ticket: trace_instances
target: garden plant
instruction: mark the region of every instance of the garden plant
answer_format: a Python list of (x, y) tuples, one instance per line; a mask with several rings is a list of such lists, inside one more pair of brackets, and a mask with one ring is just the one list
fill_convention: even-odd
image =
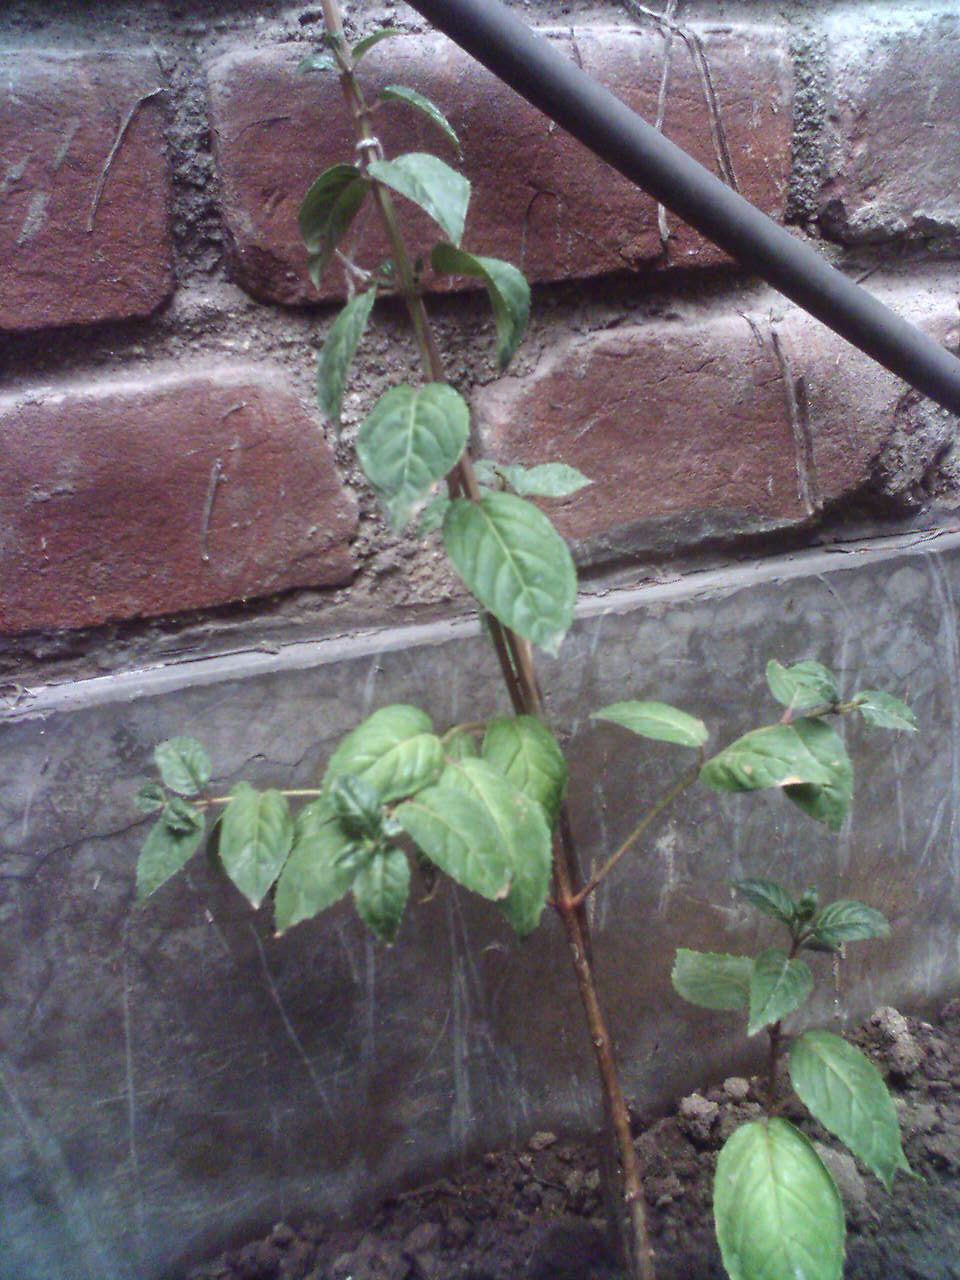
[[(298, 217), (315, 283), (337, 262), (345, 272), (348, 300), (326, 336), (317, 373), (317, 399), (328, 421), (337, 425), (350, 369), (379, 293), (400, 295), (409, 314), (422, 364), (422, 378), (387, 390), (359, 428), (355, 452), (393, 530), (427, 538), (439, 532), (449, 559), (473, 595), (499, 664), (512, 711), (438, 729), (423, 709), (403, 704), (379, 708), (340, 741), (315, 789), (259, 791), (241, 781), (226, 795), (210, 794), (211, 763), (200, 742), (178, 736), (155, 749), (160, 779), (141, 788), (139, 807), (158, 814), (136, 866), (138, 897), (147, 898), (209, 840), (226, 874), (256, 910), (269, 897), (278, 934), (311, 919), (349, 894), (364, 923), (387, 945), (397, 940), (414, 873), (432, 886), (440, 874), (495, 904), (521, 938), (536, 929), (547, 904), (558, 915), (566, 935), (601, 1086), (608, 1139), (619, 1182), (613, 1201), (627, 1274), (651, 1280), (655, 1267), (645, 1224), (640, 1171), (612, 1044), (595, 979), (586, 901), (667, 806), (697, 779), (719, 792), (777, 789), (817, 821), (838, 831), (851, 804), (854, 775), (844, 743), (827, 718), (856, 711), (876, 726), (912, 730), (916, 723), (907, 705), (885, 693), (864, 689), (844, 703), (835, 677), (817, 662), (767, 666), (771, 690), (786, 709), (778, 723), (753, 730), (707, 760), (708, 728), (696, 717), (658, 701), (622, 701), (592, 714), (650, 739), (694, 750), (697, 759), (642, 815), (623, 844), (586, 880), (580, 872), (566, 800), (567, 765), (546, 718), (532, 648), (556, 654), (572, 621), (578, 579), (569, 549), (534, 499), (562, 498), (590, 482), (561, 461), (530, 467), (470, 458), (468, 404), (446, 378), (423, 296), (431, 276), (473, 277), (486, 288), (492, 305), (500, 369), (512, 360), (528, 319), (531, 291), (515, 266), (461, 248), (471, 184), (445, 160), (425, 152), (386, 157), (375, 132), (376, 114), (385, 109), (415, 110), (428, 117), (447, 148), (458, 149), (456, 132), (438, 108), (413, 88), (392, 84), (368, 101), (357, 68), (371, 47), (399, 32), (383, 28), (349, 45), (335, 0), (322, 0), (327, 30), (318, 50), (299, 64), (302, 74), (338, 74), (357, 139), (356, 156), (322, 172), (307, 192)], [(785, 1120), (772, 1116), (736, 1132), (720, 1157), (717, 1220), (725, 1266), (733, 1277), (828, 1280), (842, 1267), (843, 1222), (836, 1191), (814, 1149)], [(679, 952), (673, 980), (682, 996), (711, 1008), (748, 1008), (751, 1033), (769, 1027), (771, 1082), (784, 1041), (780, 1022), (807, 997), (813, 979), (798, 953), (884, 933), (883, 917), (856, 903), (833, 903), (818, 914), (810, 892), (795, 903), (784, 890), (760, 880), (739, 882), (739, 892), (787, 925), (789, 950), (764, 952), (757, 960)], [(813, 1114), (888, 1182), (903, 1160), (893, 1107), (871, 1065), (835, 1036), (808, 1032), (790, 1046), (790, 1079)], [(390, 240), (390, 257), (370, 271), (355, 262), (357, 214), (371, 202)], [(396, 196), (420, 206), (444, 234), (422, 257), (410, 253), (394, 213)], [(829, 1221), (829, 1243), (816, 1252), (807, 1235)]]

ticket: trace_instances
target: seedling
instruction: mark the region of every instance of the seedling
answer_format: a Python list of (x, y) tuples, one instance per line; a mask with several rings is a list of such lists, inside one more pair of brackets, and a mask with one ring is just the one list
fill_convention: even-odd
[[(380, 30), (349, 47), (335, 0), (322, 0), (327, 30), (319, 50), (300, 62), (302, 74), (338, 74), (355, 132), (359, 159), (334, 165), (318, 177), (306, 195), (298, 217), (315, 283), (336, 263), (344, 269), (349, 299), (327, 334), (317, 370), (317, 402), (335, 428), (353, 361), (380, 292), (399, 293), (408, 312), (422, 363), (422, 380), (393, 387), (375, 404), (356, 435), (356, 454), (392, 528), (425, 538), (439, 531), (448, 557), (475, 598), (500, 668), (514, 715), (479, 718), (439, 731), (425, 711), (402, 703), (378, 709), (340, 742), (316, 789), (258, 791), (242, 781), (226, 795), (210, 794), (211, 761), (197, 740), (177, 736), (155, 750), (161, 781), (142, 788), (137, 803), (158, 815), (136, 867), (139, 899), (154, 893), (202, 847), (213, 814), (216, 855), (228, 876), (255, 909), (270, 898), (278, 934), (309, 920), (350, 894), (363, 922), (387, 945), (398, 939), (414, 869), (431, 885), (440, 874), (495, 904), (521, 938), (536, 928), (549, 898), (565, 930), (598, 1073), (620, 1187), (611, 1202), (629, 1276), (652, 1280), (654, 1269), (644, 1221), (643, 1194), (628, 1113), (594, 976), (586, 900), (666, 806), (699, 777), (720, 791), (778, 787), (815, 818), (838, 828), (852, 795), (852, 773), (841, 739), (818, 717), (851, 708), (908, 725), (909, 709), (876, 693), (840, 706), (834, 688), (801, 667), (779, 670), (792, 691), (786, 723), (749, 735), (703, 765), (707, 730), (701, 720), (658, 701), (622, 702), (594, 713), (648, 738), (697, 750), (697, 762), (648, 808), (629, 837), (585, 884), (580, 878), (566, 801), (567, 765), (544, 713), (531, 646), (556, 654), (572, 621), (578, 581), (570, 551), (545, 514), (528, 499), (566, 497), (590, 481), (562, 461), (528, 468), (469, 455), (469, 406), (446, 379), (423, 295), (429, 275), (475, 277), (489, 294), (495, 324), (497, 365), (505, 369), (520, 342), (529, 315), (530, 287), (513, 265), (462, 249), (470, 183), (443, 159), (422, 152), (387, 159), (372, 125), (375, 111), (412, 108), (429, 120), (452, 152), (458, 147), (455, 130), (435, 105), (406, 86), (390, 86), (368, 102), (356, 67), (373, 46), (400, 33)], [(393, 197), (413, 201), (446, 237), (414, 260), (399, 230)], [(390, 258), (372, 267), (359, 266), (352, 230), (366, 203), (373, 203), (390, 243)]]

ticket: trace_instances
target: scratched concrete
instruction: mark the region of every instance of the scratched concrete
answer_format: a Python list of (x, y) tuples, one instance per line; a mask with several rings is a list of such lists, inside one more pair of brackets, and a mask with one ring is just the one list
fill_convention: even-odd
[[(554, 920), (525, 945), (516, 944), (493, 911), (449, 890), (411, 911), (390, 954), (367, 938), (346, 904), (279, 941), (201, 858), (140, 911), (133, 910), (134, 864), (142, 831), (130, 802), (157, 740), (184, 730), (207, 742), (222, 786), (239, 777), (310, 786), (339, 734), (372, 708), (397, 700), (423, 703), (445, 725), (501, 706), (494, 663), (472, 626), (458, 624), (310, 644), (34, 691), (9, 712), (0, 741), (0, 1266), (2, 1280), (148, 1280), (181, 1273), (186, 1262), (286, 1213), (347, 1213), (384, 1191), (541, 1127), (586, 1129), (596, 1122), (596, 1099), (563, 946)], [(677, 943), (744, 951), (770, 933), (731, 901), (724, 877), (765, 872), (882, 906), (894, 922), (891, 942), (862, 947), (841, 974), (844, 1015), (852, 1019), (881, 1001), (922, 1008), (960, 989), (958, 781), (960, 777), (960, 667), (957, 649), (960, 536), (928, 540), (798, 556), (587, 601), (559, 664), (542, 664), (553, 716), (568, 737), (576, 823), (587, 861), (615, 847), (639, 808), (687, 764), (682, 750), (657, 748), (588, 722), (588, 709), (626, 695), (659, 695), (704, 715), (718, 742), (777, 714), (761, 675), (766, 658), (819, 657), (843, 673), (909, 696), (924, 726), (915, 738), (891, 736), (843, 722), (859, 774), (852, 820), (836, 838), (774, 796), (723, 799), (697, 789), (653, 830), (648, 847), (596, 896), (597, 956), (631, 1097), (658, 1105), (749, 1055), (737, 1020), (689, 1011), (671, 995), (667, 976)], [(827, 971), (816, 1014), (834, 1014)]]

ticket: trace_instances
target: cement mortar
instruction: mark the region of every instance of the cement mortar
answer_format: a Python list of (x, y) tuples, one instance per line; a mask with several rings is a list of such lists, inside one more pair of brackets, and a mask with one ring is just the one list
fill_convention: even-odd
[[(597, 1121), (597, 1095), (562, 938), (553, 918), (524, 945), (514, 940), (493, 909), (449, 888), (411, 909), (392, 953), (366, 935), (348, 903), (276, 941), (266, 909), (255, 915), (201, 856), (142, 908), (134, 908), (134, 862), (146, 829), (131, 804), (156, 742), (179, 731), (199, 735), (213, 755), (218, 790), (241, 778), (289, 787), (314, 785), (338, 737), (372, 709), (397, 700), (423, 704), (442, 726), (504, 708), (493, 658), (473, 625), (441, 623), (29, 690), (7, 716), (0, 744), (0, 973), (0, 1227), (2, 1280), (155, 1280), (282, 1216), (351, 1214), (379, 1195), (538, 1130), (585, 1132)], [(643, 742), (589, 720), (590, 709), (624, 696), (658, 696), (703, 715), (717, 744), (778, 715), (762, 679), (766, 660), (816, 657), (838, 669), (847, 694), (860, 682), (908, 696), (923, 725), (917, 736), (895, 736), (842, 721), (858, 777), (852, 818), (836, 838), (774, 795), (722, 798), (697, 788), (653, 828), (645, 848), (598, 892), (591, 907), (599, 972), (630, 1097), (649, 1110), (746, 1066), (739, 1027), (681, 1004), (668, 985), (676, 945), (747, 952), (771, 933), (728, 894), (727, 878), (760, 873), (876, 904), (892, 919), (891, 940), (854, 949), (842, 972), (845, 1009), (854, 1018), (885, 1002), (910, 1010), (933, 1005), (960, 988), (960, 813), (960, 664), (957, 646), (960, 536), (946, 535), (795, 556), (587, 601), (558, 661), (541, 664), (551, 713), (567, 748), (576, 829), (586, 865), (609, 854), (647, 804), (687, 765), (686, 752)], [(832, 1013), (828, 965), (811, 1018)]]

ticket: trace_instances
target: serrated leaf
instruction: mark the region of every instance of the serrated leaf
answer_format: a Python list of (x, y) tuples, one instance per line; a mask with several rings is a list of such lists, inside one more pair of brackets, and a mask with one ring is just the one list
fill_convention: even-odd
[(779, 949), (767, 949), (757, 957), (750, 976), (749, 993), (749, 1014), (748, 1035), (752, 1036), (765, 1027), (779, 1021), (800, 1006), (808, 997), (813, 987), (813, 976), (805, 962), (799, 959), (791, 959)]
[(796, 711), (805, 711), (818, 707), (835, 705), (840, 699), (840, 689), (835, 675), (823, 665), (813, 660), (806, 660), (788, 667), (772, 659), (766, 666), (766, 677), (771, 692), (778, 702)]
[(359, 915), (380, 939), (388, 944), (394, 943), (409, 895), (410, 871), (407, 856), (399, 849), (389, 848), (375, 854), (356, 876), (353, 885), (354, 902)]
[(853, 700), (854, 705), (866, 721), (875, 727), (916, 732), (919, 726), (917, 718), (911, 708), (903, 701), (882, 691), (876, 690), (864, 690), (857, 693)]
[(407, 34), (400, 29), (393, 27), (384, 27), (373, 32), (357, 41), (352, 50), (352, 57), (355, 64), (368, 52), (383, 40)]
[(192, 826), (184, 824), (181, 811), (172, 823), (168, 819), (168, 806), (147, 836), (138, 859), (136, 874), (137, 900), (142, 901), (154, 892), (177, 872), (197, 850), (202, 842), (205, 825), (203, 815), (194, 809), (195, 820)]
[(897, 1169), (912, 1172), (902, 1149), (896, 1109), (878, 1069), (856, 1048), (830, 1032), (818, 1030), (805, 1033), (790, 1047), (789, 1072), (794, 1089), (816, 1119), (846, 1144), (855, 1155), (872, 1169), (889, 1190)]
[(750, 731), (706, 762), (700, 774), (701, 781), (710, 788), (723, 792), (735, 792), (800, 784), (825, 785), (831, 781), (831, 773), (807, 748), (797, 729), (798, 723), (790, 725), (776, 725)]
[(501, 369), (506, 368), (516, 351), (528, 323), (530, 307), (530, 288), (523, 274), (511, 264), (498, 259), (474, 255), (449, 244), (438, 243), (431, 252), (431, 264), (437, 273), (467, 276), (481, 279), (485, 285), (490, 299), (497, 337), (498, 363)]
[(395, 704), (376, 711), (347, 735), (340, 743), (330, 759), (325, 777), (325, 788), (337, 775), (352, 774), (361, 778), (377, 791), (383, 804), (402, 798), (435, 781), (444, 764), (442, 743), (432, 732), (433, 726), (430, 717), (418, 708), (403, 704)]
[(197, 826), (203, 824), (202, 812), (179, 797), (172, 797), (166, 805), (163, 811), (164, 820), (169, 828), (177, 834), (187, 834), (193, 832)]
[(514, 717), (496, 717), (488, 723), (481, 749), (481, 755), (513, 784), (517, 790), (535, 800), (544, 810), (550, 830), (555, 825), (567, 785), (568, 771), (562, 751), (549, 729), (535, 716), (522, 715)]
[(855, 900), (836, 900), (826, 906), (814, 922), (813, 935), (818, 941), (832, 948), (849, 941), (888, 937), (890, 933), (889, 923), (882, 913)]
[(798, 719), (793, 726), (808, 752), (824, 766), (830, 775), (829, 781), (822, 785), (787, 785), (784, 789), (786, 797), (816, 820), (825, 824), (832, 830), (839, 831), (853, 800), (853, 769), (843, 739), (830, 725), (820, 719)]
[(358, 839), (367, 838), (379, 840), (382, 828), (381, 798), (377, 790), (365, 778), (350, 774), (342, 774), (333, 778), (329, 788), (328, 796), (339, 822), (350, 835)]
[(190, 737), (176, 737), (158, 745), (154, 751), (154, 757), (164, 783), (171, 789), (182, 795), (189, 796), (197, 794), (210, 780), (211, 764), (208, 754), (200, 743)]
[(356, 165), (338, 164), (326, 169), (312, 184), (305, 195), (298, 214), (298, 224), (309, 254), (308, 271), (317, 288), (334, 252), (363, 203), (369, 185), (361, 170)]
[(471, 797), (453, 789), (434, 786), (424, 790), (395, 810), (394, 817), (432, 863), (466, 888), (488, 899), (499, 900), (506, 898), (510, 888), (512, 869), (509, 851), (504, 847), (497, 829), (482, 805)]
[(692, 1004), (715, 1010), (747, 1010), (749, 1001), (749, 984), (754, 962), (750, 957), (715, 953), (705, 953), (682, 948), (677, 951), (671, 977), (672, 984), (679, 995)]
[(500, 622), (555, 655), (572, 620), (577, 586), (576, 571), (568, 547), (547, 518), (529, 502), (506, 493), (490, 493), (476, 502), (458, 498), (448, 510), (443, 527), (444, 543), (449, 557), (472, 593)]
[(379, 95), (382, 101), (395, 101), (410, 106), (422, 114), (452, 142), (459, 153), (461, 149), (458, 136), (441, 110), (427, 97), (413, 89), (402, 85), (389, 85), (382, 89)]
[(367, 172), (374, 178), (415, 203), (440, 225), (453, 243), (458, 245), (463, 234), (470, 195), (470, 182), (437, 157), (424, 153), (409, 153), (390, 160), (373, 161), (367, 165)]
[(342, 310), (329, 331), (319, 358), (316, 385), (318, 401), (325, 415), (335, 421), (339, 420), (346, 380), (360, 342), (364, 333), (378, 292), (373, 288), (355, 296)]
[(766, 879), (756, 878), (747, 878), (732, 882), (732, 888), (748, 902), (762, 912), (790, 926), (794, 918), (795, 904), (793, 898), (780, 884)]
[(350, 889), (364, 857), (363, 845), (346, 832), (335, 817), (330, 801), (324, 797), (304, 807), (296, 817), (292, 850), (277, 883), (274, 906), (276, 932), (280, 933), (328, 908), (344, 897)]
[(737, 1129), (719, 1153), (714, 1185), (714, 1218), (723, 1264), (731, 1280), (842, 1280), (845, 1228), (843, 1205), (832, 1177), (808, 1140), (791, 1123), (778, 1118), (750, 1122)]
[(440, 788), (451, 788), (474, 799), (483, 807), (499, 834), (500, 842), (507, 851), (511, 867), (511, 888), (501, 908), (517, 934), (524, 937), (537, 928), (548, 891), (552, 862), (551, 839), (544, 812), (540, 805), (518, 789), (488, 760), (467, 758), (446, 767), (438, 784)]
[(610, 721), (646, 738), (694, 748), (701, 746), (706, 742), (709, 735), (704, 723), (691, 715), (667, 704), (655, 701), (622, 701), (607, 706), (591, 713), (591, 719)]
[(497, 464), (496, 469), (519, 496), (557, 498), (570, 496), (593, 482), (575, 468), (562, 463), (546, 463), (529, 467), (513, 464)]
[(421, 512), (416, 529), (416, 536), (421, 539), (441, 527), (451, 501), (447, 494), (438, 494), (428, 502)]
[(449, 385), (435, 382), (419, 387), (404, 385), (392, 388), (379, 400), (360, 428), (356, 445), (357, 453), (365, 474), (387, 506), (392, 526), (400, 530), (407, 522), (415, 505), (426, 497), (434, 484), (445, 476), (458, 461), (466, 445), (469, 433), (469, 409), (462, 397)]
[(161, 785), (155, 782), (148, 782), (141, 787), (136, 794), (134, 802), (139, 811), (147, 814), (159, 811), (163, 808), (166, 802), (166, 791)]
[(246, 783), (239, 783), (231, 790), (231, 799), (222, 819), (219, 848), (221, 862), (230, 879), (256, 910), (283, 868), (292, 847), (294, 829), (286, 798), (277, 790), (257, 791)]
[(331, 52), (325, 50), (321, 52), (315, 52), (305, 56), (297, 64), (295, 75), (299, 77), (314, 72), (321, 72), (340, 71), (340, 67), (335, 57)]

